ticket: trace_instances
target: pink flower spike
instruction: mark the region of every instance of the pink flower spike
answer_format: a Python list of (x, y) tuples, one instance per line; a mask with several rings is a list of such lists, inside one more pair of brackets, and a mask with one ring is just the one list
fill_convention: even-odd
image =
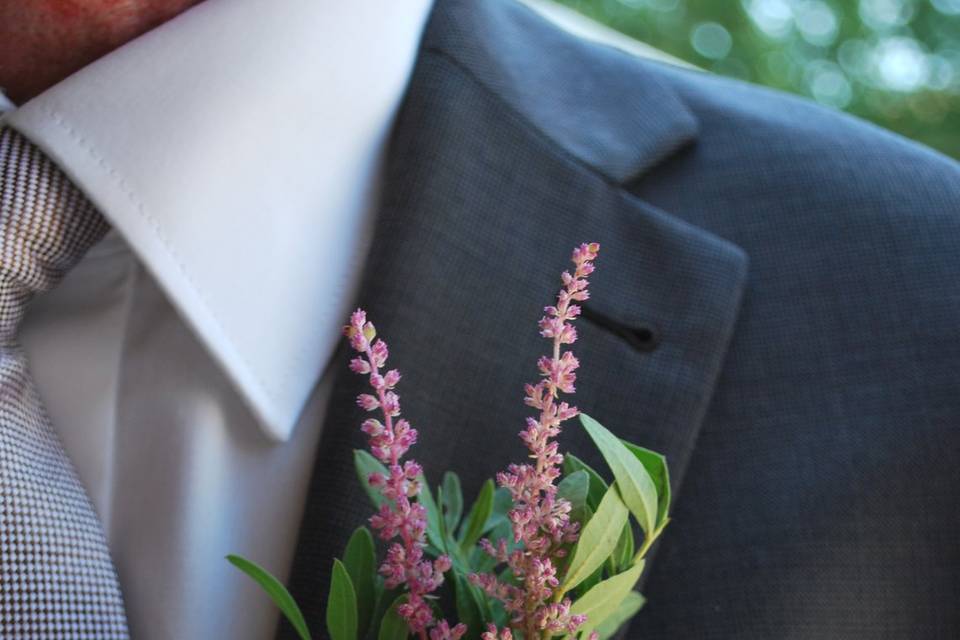
[(442, 584), (444, 573), (450, 569), (450, 559), (443, 556), (432, 562), (424, 559), (423, 550), (426, 545), (426, 509), (414, 500), (421, 490), (418, 478), (422, 472), (421, 466), (413, 460), (400, 460), (417, 440), (417, 432), (400, 414), (400, 398), (393, 390), (402, 377), (396, 369), (380, 374), (390, 354), (386, 342), (376, 338), (377, 331), (361, 308), (351, 315), (350, 324), (343, 328), (351, 347), (360, 354), (350, 361), (350, 370), (367, 376), (372, 392), (357, 396), (357, 405), (368, 411), (381, 410), (383, 421), (372, 418), (363, 421), (361, 429), (367, 436), (370, 452), (386, 466), (388, 473), (373, 473), (368, 476), (369, 483), (385, 498), (376, 514), (368, 520), (381, 539), (391, 542), (385, 560), (379, 568), (387, 589), (405, 587), (409, 600), (397, 610), (405, 620), (411, 633), (428, 640), (458, 640), (468, 631), (462, 624), (452, 627), (445, 621), (436, 621), (431, 607), (426, 598)]
[(360, 394), (357, 398), (357, 405), (368, 411), (376, 410), (380, 405), (380, 404), (376, 397), (369, 394)]
[(361, 430), (370, 437), (378, 437), (384, 433), (384, 427), (378, 420), (370, 418), (364, 421), (361, 426)]
[(357, 329), (362, 329), (362, 328), (366, 322), (366, 312), (362, 309), (358, 309), (352, 313), (350, 317), (350, 325)]
[(369, 363), (365, 360), (359, 357), (353, 358), (350, 362), (350, 368), (354, 373), (361, 374), (366, 374), (370, 372), (370, 368)]
[(429, 635), (429, 640), (458, 640), (467, 632), (467, 626), (461, 623), (450, 629), (447, 620), (441, 620), (435, 627), (430, 630)]
[(481, 549), (499, 561), (505, 561), (519, 582), (518, 586), (503, 585), (492, 575), (470, 575), (471, 582), (502, 602), (511, 619), (510, 628), (498, 629), (492, 625), (480, 636), (484, 640), (512, 640), (514, 629), (529, 639), (576, 633), (584, 621), (583, 616), (570, 615), (570, 599), (553, 602), (558, 585), (557, 566), (567, 554), (566, 546), (575, 543), (579, 535), (579, 525), (570, 520), (571, 503), (557, 495), (556, 481), (560, 477), (563, 458), (554, 439), (560, 432), (562, 423), (578, 414), (577, 409), (559, 398), (560, 393), (574, 393), (578, 362), (572, 352), (563, 350), (563, 346), (576, 343), (578, 333), (569, 322), (580, 316), (582, 308), (572, 302), (589, 299), (588, 277), (594, 270), (593, 260), (598, 256), (599, 244), (585, 243), (573, 249), (571, 257), (575, 270), (561, 272), (562, 287), (557, 295), (556, 304), (546, 306), (539, 325), (541, 335), (552, 342), (552, 354), (540, 357), (537, 363), (541, 378), (537, 383), (525, 385), (525, 404), (540, 412), (537, 417), (529, 417), (519, 436), (529, 451), (530, 464), (513, 464), (497, 475), (497, 483), (510, 492), (513, 503), (508, 515), (518, 547), (508, 553), (505, 540), (497, 549), (486, 539), (480, 543)]
[(401, 375), (399, 371), (394, 369), (387, 372), (384, 376), (384, 380), (387, 388), (392, 389), (396, 386), (401, 378)]
[(382, 340), (377, 340), (372, 346), (370, 356), (371, 363), (377, 368), (383, 367), (389, 355), (389, 351), (386, 343)]

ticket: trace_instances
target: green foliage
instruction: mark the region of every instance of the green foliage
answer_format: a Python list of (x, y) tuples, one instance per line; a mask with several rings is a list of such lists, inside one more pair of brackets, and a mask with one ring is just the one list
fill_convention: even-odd
[(571, 609), (572, 614), (584, 614), (588, 616), (588, 621), (580, 628), (580, 636), (585, 639), (593, 629), (602, 624), (612, 615), (616, 613), (622, 604), (627, 598), (641, 575), (644, 565), (644, 561), (640, 560), (632, 567), (626, 571), (598, 583), (584, 595), (575, 601)]
[(828, 106), (846, 110), (960, 159), (960, 4), (954, 0), (741, 0), (735, 3), (712, 0), (557, 0), (594, 19), (665, 52), (707, 70), (811, 97)]
[(580, 414), (581, 422), (609, 465), (616, 479), (623, 501), (637, 520), (640, 526), (649, 537), (656, 528), (658, 498), (656, 488), (647, 470), (637, 457), (612, 433), (586, 414)]
[(463, 525), (459, 543), (462, 551), (466, 553), (476, 544), (485, 530), (488, 521), (493, 513), (495, 489), (493, 481), (488, 479), (482, 486), (480, 492)]
[(585, 470), (578, 470), (564, 477), (558, 485), (557, 495), (571, 503), (570, 520), (585, 525), (588, 519), (588, 513), (592, 513), (587, 503), (589, 492), (590, 477)]
[(438, 520), (439, 524), (440, 545), (439, 549), (441, 553), (446, 554), (456, 563), (459, 554), (451, 554), (451, 547), (453, 542), (447, 522), (450, 521), (442, 506), (448, 503), (444, 496), (444, 487), (440, 486), (437, 490), (437, 504), (441, 505), (441, 509)]
[(467, 625), (468, 629), (466, 640), (479, 640), (480, 634), (485, 628), (484, 620), (487, 619), (483, 614), (479, 600), (483, 596), (479, 596), (463, 576), (454, 574), (453, 578), (454, 582), (457, 617), (458, 621)]
[(365, 527), (359, 527), (353, 534), (349, 540), (343, 555), (343, 563), (348, 573), (355, 591), (356, 597), (358, 621), (358, 633), (360, 637), (364, 636), (369, 625), (376, 605), (377, 597), (375, 583), (377, 575), (376, 558), (373, 538), (369, 530)]
[[(596, 571), (576, 587), (574, 591), (576, 598), (582, 597), (592, 589), (596, 585), (603, 580), (605, 573), (605, 569), (603, 565), (597, 567)], [(607, 575), (612, 575), (608, 573)]]
[(377, 489), (371, 486), (369, 482), (369, 476), (373, 473), (380, 473), (386, 476), (390, 475), (385, 466), (370, 453), (363, 450), (354, 450), (354, 466), (360, 483), (374, 507), (379, 508), (384, 499)]
[(460, 520), (463, 510), (463, 499), (460, 480), (456, 473), (448, 471), (444, 474), (442, 486), (444, 499), (442, 502), (447, 530), (453, 532)]
[(406, 640), (409, 634), (407, 624), (397, 611), (398, 607), (402, 605), (406, 600), (406, 596), (399, 596), (393, 602), (384, 615), (379, 628), (378, 640)]
[(503, 523), (508, 523), (507, 514), (512, 507), (512, 499), (508, 489), (500, 487), (495, 490), (493, 508), (491, 515), (485, 525), (483, 533), (487, 533)]
[(607, 491), (596, 512), (583, 529), (560, 588), (565, 592), (573, 588), (592, 574), (603, 564), (614, 551), (629, 515), (615, 484)]
[(441, 533), (441, 517), (439, 508), (434, 500), (428, 483), (425, 477), (421, 474), (418, 478), (421, 488), (418, 500), (424, 507), (427, 513), (427, 536), (430, 543), (438, 550), (444, 548), (444, 542)]
[(645, 603), (644, 597), (638, 592), (634, 591), (630, 591), (615, 611), (606, 618), (596, 629), (599, 636), (599, 640), (606, 640), (614, 636), (623, 624), (632, 618), (642, 607)]
[(629, 522), (626, 522), (624, 526), (614, 551), (610, 556), (608, 560), (608, 569), (611, 574), (615, 574), (628, 568), (632, 562), (635, 549), (635, 542), (633, 532)]
[[(581, 639), (595, 628), (602, 638), (608, 638), (642, 606), (642, 596), (632, 590), (643, 568), (645, 554), (669, 520), (670, 486), (666, 460), (659, 454), (621, 440), (590, 417), (581, 414), (582, 423), (612, 471), (616, 481), (609, 485), (598, 472), (573, 455), (565, 455), (564, 474), (557, 487), (558, 496), (571, 502), (571, 518), (582, 525), (578, 542), (568, 552), (566, 564), (557, 567), (562, 591), (574, 598), (573, 612), (589, 614), (589, 624), (580, 635)], [(468, 624), (467, 640), (477, 640), (490, 622), (502, 627), (508, 619), (504, 606), (468, 580), (471, 573), (495, 573), (503, 584), (518, 584), (508, 567), (501, 567), (476, 545), (481, 537), (488, 537), (494, 545), (503, 540), (509, 552), (517, 547), (508, 515), (512, 503), (509, 492), (488, 480), (482, 485), (474, 503), (466, 509), (459, 477), (448, 471), (434, 494), (426, 479), (421, 474), (419, 500), (427, 514), (428, 555), (448, 554), (453, 566), (446, 576), (447, 597), (430, 601), (440, 618), (439, 602), (447, 601), (456, 604), (456, 621)], [(327, 604), (326, 628), (331, 640), (359, 640), (366, 637), (381, 640), (405, 640), (410, 633), (396, 609), (405, 599), (399, 590), (384, 592), (383, 581), (377, 574), (376, 550), (371, 532), (362, 526), (352, 533), (341, 560), (334, 561)], [(302, 615), (285, 588), (261, 568), (234, 555), (228, 559), (257, 581), (285, 614), (303, 640), (311, 638)], [(388, 473), (382, 464), (367, 452), (354, 452), (356, 472), (375, 507), (384, 499), (369, 487), (369, 473)], [(643, 545), (636, 551), (630, 514), (644, 531)]]
[(624, 445), (644, 466), (654, 483), (658, 497), (658, 505), (656, 522), (658, 527), (662, 526), (666, 521), (671, 499), (671, 491), (668, 467), (665, 456), (621, 439)]
[(606, 492), (608, 488), (607, 484), (597, 472), (581, 460), (572, 454), (568, 453), (564, 455), (564, 474), (569, 475), (579, 470), (585, 471), (588, 475), (590, 479), (587, 504), (591, 509), (595, 511)]
[(331, 579), (327, 602), (326, 615), (327, 630), (331, 640), (357, 640), (358, 634), (358, 618), (356, 594), (348, 572), (341, 560), (335, 559)]
[(302, 640), (310, 640), (311, 636), (301, 611), (288, 590), (274, 577), (264, 569), (255, 563), (236, 555), (225, 556), (228, 561), (246, 574), (256, 582), (277, 606), (296, 631)]

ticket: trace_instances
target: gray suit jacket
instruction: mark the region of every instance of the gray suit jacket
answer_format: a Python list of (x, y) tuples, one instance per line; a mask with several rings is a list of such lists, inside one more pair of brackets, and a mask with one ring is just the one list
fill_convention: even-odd
[[(602, 247), (587, 317), (580, 322), (578, 405), (624, 437), (667, 455), (677, 496), (673, 519), (641, 585), (649, 601), (626, 634), (631, 638), (960, 638), (960, 243), (960, 168), (953, 161), (864, 123), (773, 91), (638, 59), (564, 34), (511, 0), (439, 0), (430, 21), (390, 150), (386, 192), (360, 300), (392, 347), (392, 363), (403, 370), (404, 413), (422, 432), (415, 452), (433, 483), (447, 467), (461, 472), (468, 497), (497, 470), (523, 453), (516, 435), (523, 425), (522, 383), (536, 378), (535, 361), (545, 348), (535, 326), (575, 243), (598, 240)], [(370, 510), (353, 472), (350, 450), (363, 445), (354, 398), (364, 381), (346, 371), (346, 350), (321, 443), (291, 585), (315, 631), (320, 629), (331, 560)], [(602, 466), (580, 428), (570, 422), (562, 446)]]

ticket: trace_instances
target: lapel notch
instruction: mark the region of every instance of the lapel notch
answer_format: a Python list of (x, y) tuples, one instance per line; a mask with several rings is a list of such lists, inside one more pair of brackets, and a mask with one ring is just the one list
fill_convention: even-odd
[(626, 184), (696, 139), (699, 123), (680, 96), (642, 67), (659, 63), (640, 59), (611, 47), (581, 40), (557, 28), (531, 9), (514, 1), (441, 0), (436, 6), (423, 46), (450, 56), (537, 128), (538, 132), (615, 184)]

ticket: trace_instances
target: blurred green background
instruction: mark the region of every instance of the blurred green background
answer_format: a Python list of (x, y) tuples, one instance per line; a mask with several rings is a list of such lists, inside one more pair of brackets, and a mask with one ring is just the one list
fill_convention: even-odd
[(808, 96), (824, 105), (848, 111), (960, 159), (960, 0), (557, 0), (595, 20), (704, 69)]

